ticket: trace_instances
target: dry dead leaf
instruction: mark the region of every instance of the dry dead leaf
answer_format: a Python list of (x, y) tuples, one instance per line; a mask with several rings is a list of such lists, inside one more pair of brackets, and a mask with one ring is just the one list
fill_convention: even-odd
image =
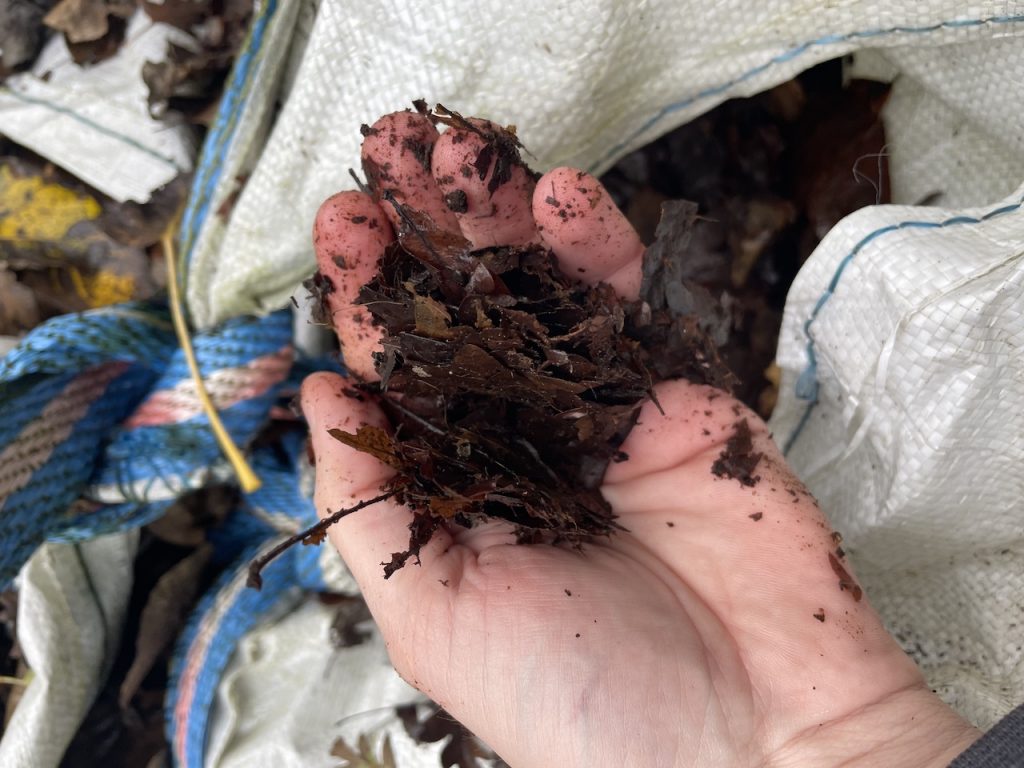
[(197, 599), (204, 571), (212, 556), (213, 548), (208, 544), (204, 544), (162, 576), (152, 591), (142, 612), (136, 643), (135, 657), (121, 685), (119, 693), (119, 703), (122, 708), (127, 708), (149, 671), (181, 631), (188, 613)]
[(69, 43), (91, 42), (102, 38), (109, 30), (109, 10), (104, 0), (61, 0), (43, 19), (46, 26), (63, 33)]
[(397, 768), (394, 755), (389, 736), (385, 735), (381, 744), (380, 757), (378, 758), (367, 734), (361, 734), (358, 739), (357, 747), (352, 747), (342, 738), (338, 738), (332, 747), (331, 754), (345, 761), (339, 768)]
[(14, 273), (0, 265), (0, 335), (13, 336), (18, 336), (36, 326), (40, 321), (40, 311), (34, 294), (30, 289), (18, 282)]
[(17, 68), (30, 64), (35, 58), (43, 40), (45, 28), (43, 22), (43, 17), (56, 0), (6, 0), (0, 3), (0, 82), (8, 74)]

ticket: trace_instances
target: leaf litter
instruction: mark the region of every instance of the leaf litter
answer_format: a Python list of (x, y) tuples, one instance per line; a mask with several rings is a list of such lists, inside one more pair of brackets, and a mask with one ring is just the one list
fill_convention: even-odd
[[(364, 393), (375, 395), (394, 426), (393, 433), (369, 425), (352, 432), (330, 429), (332, 437), (385, 463), (396, 471), (381, 491), (413, 512), (407, 549), (393, 553), (383, 572), (387, 579), (419, 553), (437, 531), (450, 524), (470, 527), (495, 519), (512, 524), (519, 543), (545, 542), (579, 547), (592, 538), (608, 536), (621, 528), (599, 489), (609, 462), (628, 458), (619, 450), (658, 381), (682, 378), (728, 390), (734, 379), (719, 355), (716, 339), (725, 339), (725, 315), (707, 289), (685, 279), (687, 248), (696, 217), (692, 203), (665, 203), (655, 243), (645, 252), (641, 298), (627, 302), (606, 284), (588, 286), (560, 272), (553, 252), (539, 245), (474, 248), (462, 235), (439, 229), (428, 216), (397, 201), (388, 191), (380, 192), (381, 169), (371, 165), (366, 173), (383, 204), (394, 206), (401, 223), (396, 241), (385, 250), (378, 271), (357, 296), (384, 334), (373, 363), (381, 381), (358, 385)], [(485, 142), (473, 167), (484, 177), (493, 164), (492, 193), (523, 163), (515, 135), (505, 128), (483, 129), (441, 106), (429, 114), (439, 122), (476, 132)], [(329, 292), (323, 274), (311, 281), (319, 300)], [(250, 583), (257, 584), (264, 560), (253, 563)], [(317, 527), (295, 539), (318, 540), (322, 527)]]

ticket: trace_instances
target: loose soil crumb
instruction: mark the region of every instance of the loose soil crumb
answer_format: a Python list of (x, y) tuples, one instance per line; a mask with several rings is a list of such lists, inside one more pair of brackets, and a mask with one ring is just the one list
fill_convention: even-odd
[(847, 570), (835, 555), (831, 551), (828, 555), (829, 564), (836, 575), (839, 579), (838, 586), (841, 591), (849, 590), (855, 602), (859, 602), (862, 598), (863, 594), (862, 589), (854, 580)]
[(752, 433), (745, 417), (734, 424), (735, 433), (728, 440), (725, 448), (712, 467), (712, 473), (720, 477), (736, 479), (743, 485), (752, 487), (760, 481), (760, 476), (753, 473), (762, 457), (762, 453), (753, 451)]

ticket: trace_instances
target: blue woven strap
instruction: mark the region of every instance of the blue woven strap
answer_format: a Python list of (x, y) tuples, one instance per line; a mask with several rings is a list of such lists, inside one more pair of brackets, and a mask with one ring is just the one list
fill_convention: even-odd
[[(54, 319), (38, 327), (0, 362), (0, 584), (7, 584), (35, 549), (47, 539), (88, 537), (143, 524), (163, 513), (167, 501), (210, 480), (222, 457), (201, 408), (182, 353), (171, 331), (166, 309), (158, 305), (133, 303)], [(291, 369), (291, 319), (287, 310), (261, 318), (240, 318), (193, 339), (198, 363), (227, 429), (239, 444), (247, 445), (266, 421), (270, 409)], [(100, 504), (72, 504), (83, 496)]]
[(123, 420), (150, 389), (174, 343), (165, 312), (151, 305), (124, 305), (123, 311), (101, 310), (56, 318), (38, 327), (0, 362), (0, 584), (8, 583), (37, 546), (70, 523), (69, 509), (101, 460), (101, 444), (114, 426)]

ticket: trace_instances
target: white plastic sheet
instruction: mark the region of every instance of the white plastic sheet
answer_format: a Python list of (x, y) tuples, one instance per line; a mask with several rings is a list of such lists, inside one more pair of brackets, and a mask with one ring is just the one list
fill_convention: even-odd
[(188, 47), (196, 44), (187, 34), (168, 25), (151, 21), (141, 10), (131, 18), (124, 44), (114, 57), (89, 68), (74, 63), (62, 36), (52, 36), (30, 72), (9, 77), (0, 88), (0, 133), (47, 158), (117, 201), (148, 202), (152, 193), (182, 173), (191, 170), (196, 148), (192, 129), (186, 125), (170, 125), (149, 115), (148, 90), (141, 76), (145, 61), (164, 61), (168, 41)]

